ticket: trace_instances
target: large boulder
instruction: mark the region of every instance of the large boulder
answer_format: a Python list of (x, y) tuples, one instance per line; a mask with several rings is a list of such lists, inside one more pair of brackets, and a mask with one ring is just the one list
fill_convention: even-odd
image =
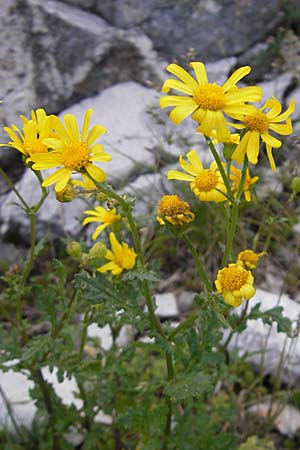
[(65, 2), (89, 9), (99, 14), (110, 23), (117, 27), (127, 29), (134, 28), (146, 34), (152, 41), (156, 50), (164, 57), (170, 60), (187, 54), (190, 48), (195, 49), (196, 57), (206, 61), (211, 61), (227, 56), (240, 54), (259, 41), (264, 40), (268, 33), (273, 31), (283, 17), (282, 4), (281, 0), (267, 0), (263, 2), (256, 0), (248, 0), (240, 2), (233, 0), (216, 1), (212, 0), (117, 0), (96, 0), (92, 1), (76, 0), (65, 0)]

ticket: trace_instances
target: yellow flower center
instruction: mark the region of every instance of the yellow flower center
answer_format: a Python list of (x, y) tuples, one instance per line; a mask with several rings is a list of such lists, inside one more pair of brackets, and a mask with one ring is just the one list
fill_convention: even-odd
[(42, 143), (39, 139), (34, 139), (36, 140), (29, 140), (31, 141), (25, 140), (23, 144), (24, 153), (28, 155), (31, 155), (39, 153), (47, 153), (48, 149), (46, 145)]
[(269, 127), (269, 121), (266, 115), (266, 114), (263, 113), (259, 111), (254, 115), (246, 116), (244, 119), (244, 123), (249, 130), (252, 131), (258, 131), (259, 133), (263, 133), (267, 131)]
[(198, 189), (203, 192), (208, 192), (215, 188), (218, 182), (218, 178), (215, 172), (210, 169), (205, 169), (199, 174), (197, 176), (195, 180), (195, 184)]
[(117, 221), (122, 217), (118, 214), (115, 214), (115, 209), (108, 211), (106, 211), (101, 220), (104, 223), (112, 224), (113, 222)]
[(66, 168), (79, 171), (88, 163), (89, 159), (89, 150), (88, 145), (82, 142), (74, 141), (67, 146), (63, 149), (62, 162)]
[(245, 269), (238, 267), (234, 266), (230, 266), (223, 269), (222, 269), (220, 278), (219, 279), (223, 291), (228, 291), (232, 292), (236, 290), (240, 290), (245, 283), (246, 283), (248, 277), (248, 273)]
[(201, 86), (193, 92), (193, 97), (195, 101), (199, 106), (205, 110), (209, 110), (216, 111), (222, 109), (225, 103), (226, 99), (224, 92), (222, 87), (214, 83), (210, 83), (203, 86)]
[(121, 254), (117, 255), (115, 257), (115, 263), (120, 267), (122, 267), (123, 259)]
[(182, 200), (176, 195), (165, 195), (167, 196), (163, 196), (159, 202), (158, 207), (158, 214), (163, 217), (168, 216), (175, 216), (179, 214), (184, 214), (189, 212), (189, 204), (186, 202)]

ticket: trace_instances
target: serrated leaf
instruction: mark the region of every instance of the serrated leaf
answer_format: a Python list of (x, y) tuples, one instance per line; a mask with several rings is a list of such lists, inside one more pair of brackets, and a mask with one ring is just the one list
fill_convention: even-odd
[(129, 281), (134, 280), (144, 281), (146, 280), (152, 282), (158, 282), (160, 279), (156, 273), (152, 271), (132, 270), (131, 270), (123, 276), (123, 280)]
[(60, 260), (56, 259), (53, 259), (52, 261), (52, 265), (55, 275), (60, 279), (61, 283), (65, 283), (67, 275), (67, 272), (65, 267)]
[(177, 401), (181, 401), (193, 397), (198, 397), (212, 390), (213, 384), (211, 375), (203, 372), (196, 372), (198, 373), (193, 373), (179, 377), (175, 380), (173, 380), (166, 385), (165, 389), (165, 393), (170, 396), (172, 400)]
[(84, 292), (85, 298), (90, 302), (94, 304), (100, 303), (104, 301), (110, 301), (115, 292), (116, 289), (114, 285), (108, 282), (105, 276), (99, 273), (93, 278), (89, 276), (86, 272), (79, 273), (74, 276), (75, 283), (75, 287), (79, 289)]
[(260, 309), (261, 303), (256, 304), (251, 310), (250, 314), (247, 319), (260, 319), (266, 324), (271, 325), (273, 321), (277, 323), (277, 331), (286, 333), (290, 337), (292, 337), (292, 322), (288, 317), (284, 317), (282, 313), (283, 311), (283, 307), (279, 306), (270, 309), (265, 311), (261, 311)]
[(39, 256), (39, 255), (42, 251), (46, 245), (47, 244), (47, 240), (46, 238), (42, 238), (36, 245), (34, 251), (34, 255), (35, 257)]

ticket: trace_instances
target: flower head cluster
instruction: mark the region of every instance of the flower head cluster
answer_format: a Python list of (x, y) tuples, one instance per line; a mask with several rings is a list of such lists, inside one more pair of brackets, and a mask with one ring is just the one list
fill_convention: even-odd
[(237, 307), (241, 305), (243, 299), (248, 300), (253, 297), (255, 293), (255, 289), (253, 286), (254, 278), (250, 271), (246, 270), (239, 264), (231, 263), (226, 267), (218, 271), (217, 278), (214, 282), (218, 292), (222, 294), (225, 302), (234, 307)]
[[(244, 194), (245, 199), (247, 202), (251, 201), (251, 194), (250, 190), (251, 186), (257, 182), (259, 178), (258, 176), (255, 176), (251, 178), (250, 173), (248, 168), (246, 171), (245, 178), (242, 189), (242, 191)], [(238, 189), (242, 176), (242, 171), (234, 166), (232, 165), (231, 164), (230, 171), (230, 177), (233, 182), (232, 186), (232, 190), (234, 194), (235, 198), (236, 197)]]
[(175, 170), (170, 170), (168, 173), (168, 179), (173, 179), (186, 181), (190, 182), (190, 187), (194, 194), (202, 201), (224, 202), (227, 199), (223, 193), (226, 193), (226, 188), (222, 177), (215, 161), (206, 169), (204, 168), (199, 156), (195, 150), (191, 150), (186, 156), (188, 161), (185, 161), (181, 155), (179, 161), (182, 168), (186, 173)]
[(251, 270), (257, 267), (260, 258), (266, 254), (266, 252), (255, 253), (254, 251), (247, 249), (238, 254), (238, 258), (237, 263), (241, 265), (243, 267), (247, 269)]
[(76, 119), (71, 113), (64, 116), (64, 126), (58, 117), (52, 115), (52, 124), (57, 137), (50, 137), (43, 140), (43, 143), (53, 150), (45, 154), (35, 154), (32, 158), (34, 170), (43, 170), (47, 169), (58, 168), (54, 173), (45, 178), (42, 185), (45, 187), (55, 183), (55, 190), (58, 192), (64, 189), (74, 172), (86, 173), (99, 183), (106, 179), (106, 175), (104, 171), (92, 163), (97, 162), (107, 162), (111, 160), (111, 156), (105, 153), (102, 145), (94, 142), (107, 131), (103, 126), (96, 124), (89, 130), (90, 121), (93, 110), (89, 109), (85, 115), (81, 133), (79, 131)]
[(158, 204), (157, 215), (157, 219), (160, 225), (165, 225), (167, 222), (173, 225), (178, 225), (180, 226), (186, 223), (188, 223), (194, 220), (194, 214), (190, 210), (190, 205), (186, 202), (181, 199), (176, 195), (164, 195), (160, 200)]
[(104, 229), (111, 225), (115, 222), (121, 219), (121, 215), (117, 214), (115, 209), (110, 209), (106, 210), (103, 206), (96, 206), (94, 210), (85, 210), (84, 213), (90, 215), (83, 220), (83, 225), (87, 225), (87, 224), (100, 221), (101, 225), (97, 226), (93, 234), (92, 235), (92, 239), (95, 240)]
[(52, 116), (48, 116), (42, 108), (31, 112), (31, 119), (28, 119), (22, 115), (20, 116), (23, 122), (23, 128), (20, 130), (16, 125), (12, 125), (9, 127), (4, 127), (4, 131), (7, 133), (11, 140), (6, 144), (0, 144), (0, 146), (8, 146), (16, 149), (22, 153), (25, 157), (26, 161), (36, 154), (44, 154), (48, 152), (48, 148), (43, 140), (51, 136), (52, 132)]
[(229, 138), (229, 132), (224, 114), (230, 117), (234, 114), (248, 114), (248, 105), (245, 104), (246, 101), (260, 101), (262, 94), (261, 88), (254, 86), (239, 88), (235, 85), (252, 70), (249, 66), (241, 67), (234, 72), (222, 86), (215, 83), (209, 83), (205, 67), (202, 62), (191, 62), (190, 65), (193, 69), (195, 73), (196, 79), (192, 77), (189, 73), (177, 64), (171, 64), (166, 68), (170, 73), (176, 76), (180, 80), (170, 79), (166, 80), (162, 87), (162, 91), (166, 93), (173, 89), (187, 95), (168, 95), (161, 98), (160, 103), (162, 108), (171, 106), (174, 107), (170, 114), (170, 117), (176, 125), (184, 120), (187, 116), (191, 115), (194, 120), (198, 122), (199, 126), (198, 130), (206, 136), (211, 136), (214, 129), (218, 139), (222, 142)]
[(115, 236), (115, 235), (112, 231), (109, 235), (109, 238), (112, 250), (107, 250), (105, 257), (109, 262), (98, 268), (99, 273), (103, 273), (109, 271), (114, 275), (120, 275), (124, 270), (131, 270), (135, 265), (137, 255), (133, 249), (129, 248), (128, 243), (119, 243)]
[(241, 124), (231, 124), (234, 128), (241, 129), (245, 128), (247, 130), (237, 146), (231, 158), (238, 163), (242, 163), (246, 154), (249, 160), (253, 164), (257, 164), (260, 145), (261, 140), (265, 143), (268, 157), (272, 170), (275, 171), (276, 167), (271, 149), (281, 147), (282, 143), (279, 139), (270, 134), (270, 131), (283, 135), (289, 135), (294, 131), (289, 117), (293, 112), (295, 108), (295, 103), (292, 99), (287, 110), (282, 113), (282, 105), (275, 97), (266, 101), (260, 109), (251, 106), (252, 112), (245, 116), (241, 114), (235, 114), (235, 118), (241, 121)]

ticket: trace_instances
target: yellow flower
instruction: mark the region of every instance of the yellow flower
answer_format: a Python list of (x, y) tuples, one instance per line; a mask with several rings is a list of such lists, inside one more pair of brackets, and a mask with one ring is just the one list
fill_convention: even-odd
[(18, 150), (26, 157), (30, 157), (35, 154), (43, 153), (44, 154), (48, 152), (48, 146), (42, 141), (50, 136), (51, 136), (52, 128), (52, 120), (51, 116), (47, 116), (43, 109), (39, 109), (31, 112), (32, 119), (27, 119), (23, 116), (20, 116), (24, 124), (21, 131), (16, 125), (11, 125), (11, 127), (4, 127), (4, 131), (7, 133), (11, 140), (11, 141), (6, 144), (0, 144), (0, 146), (9, 146)]
[(81, 174), (82, 179), (72, 179), (71, 181), (74, 186), (78, 186), (88, 191), (93, 191), (96, 189), (96, 185), (95, 184), (89, 176), (85, 174)]
[(259, 261), (259, 258), (266, 254), (266, 252), (255, 253), (254, 251), (250, 250), (244, 250), (238, 254), (238, 259), (237, 263), (239, 263), (245, 268), (250, 270), (256, 268)]
[(68, 114), (64, 116), (65, 128), (57, 116), (52, 116), (53, 127), (57, 135), (56, 138), (43, 139), (43, 143), (54, 150), (42, 155), (34, 155), (32, 159), (34, 162), (33, 169), (38, 170), (50, 169), (60, 167), (55, 172), (47, 177), (43, 182), (43, 186), (46, 187), (56, 182), (55, 189), (57, 192), (62, 191), (70, 179), (73, 172), (87, 173), (96, 181), (101, 182), (106, 179), (106, 175), (104, 171), (92, 163), (95, 162), (106, 162), (111, 160), (111, 156), (105, 153), (102, 144), (93, 144), (106, 130), (102, 125), (95, 125), (88, 131), (90, 120), (93, 110), (89, 109), (85, 115), (81, 133), (79, 133), (77, 122), (73, 114)]
[(190, 210), (189, 204), (181, 199), (176, 195), (164, 195), (160, 200), (158, 204), (157, 215), (158, 213), (157, 219), (160, 225), (165, 225), (166, 221), (174, 225), (182, 225), (190, 222), (194, 220), (194, 214)]
[[(253, 112), (245, 116), (239, 114), (235, 114), (234, 118), (244, 123), (240, 124), (233, 123), (232, 126), (238, 129), (246, 128), (246, 132), (232, 155), (232, 159), (238, 163), (242, 163), (246, 154), (249, 160), (252, 164), (257, 164), (260, 145), (261, 140), (265, 143), (268, 157), (272, 170), (275, 171), (276, 167), (272, 153), (272, 149), (281, 147), (282, 142), (271, 134), (270, 135), (269, 130), (282, 135), (290, 135), (293, 131), (293, 127), (289, 115), (293, 113), (295, 106), (294, 100), (291, 100), (289, 107), (284, 113), (281, 113), (282, 105), (275, 97), (271, 99), (268, 99), (260, 109), (251, 106)], [(263, 112), (266, 108), (269, 112)]]
[(255, 292), (255, 288), (253, 286), (254, 278), (250, 271), (246, 270), (242, 267), (240, 265), (231, 263), (226, 267), (218, 271), (217, 280), (215, 280), (215, 284), (218, 292), (222, 294), (225, 301), (227, 303), (234, 307), (240, 306), (243, 298), (247, 300), (254, 296)]
[[(248, 202), (252, 200), (251, 199), (250, 186), (257, 182), (259, 178), (258, 176), (252, 177), (251, 179), (250, 173), (248, 168), (246, 171), (246, 175), (244, 183), (242, 190), (244, 193), (245, 200)], [(236, 198), (238, 187), (240, 183), (242, 172), (241, 170), (231, 165), (230, 171), (231, 173), (230, 177), (233, 182), (232, 190), (233, 190), (235, 196)]]
[(170, 64), (166, 69), (181, 80), (169, 79), (165, 81), (162, 87), (163, 92), (168, 93), (171, 88), (188, 95), (184, 96), (170, 95), (160, 98), (160, 105), (162, 108), (172, 106), (174, 107), (169, 116), (175, 124), (178, 124), (191, 114), (193, 114), (192, 118), (199, 123), (199, 131), (205, 135), (210, 136), (215, 128), (217, 137), (222, 142), (228, 139), (229, 133), (224, 115), (224, 113), (231, 117), (234, 113), (247, 114), (248, 106), (243, 102), (250, 101), (260, 101), (262, 93), (261, 88), (254, 86), (239, 88), (235, 85), (252, 70), (249, 66), (241, 67), (234, 72), (221, 87), (215, 83), (209, 83), (203, 62), (191, 62), (190, 65), (194, 71), (196, 76), (196, 80), (185, 70), (177, 64)]
[(185, 161), (181, 155), (179, 161), (180, 165), (188, 174), (175, 170), (170, 170), (168, 173), (168, 179), (173, 179), (186, 181), (190, 181), (190, 188), (201, 201), (207, 201), (222, 202), (226, 200), (226, 197), (221, 192), (227, 192), (221, 175), (218, 169), (215, 161), (211, 164), (209, 169), (204, 169), (201, 161), (196, 151), (192, 150), (186, 155), (189, 162)]
[(112, 249), (112, 251), (109, 250), (108, 249), (104, 257), (110, 261), (99, 268), (97, 270), (102, 273), (104, 272), (111, 271), (113, 275), (117, 275), (121, 274), (124, 269), (131, 270), (135, 265), (137, 255), (133, 249), (129, 248), (127, 244), (125, 243), (120, 244), (117, 240), (113, 232), (109, 233), (109, 238)]
[(99, 222), (103, 224), (99, 226), (95, 230), (92, 236), (92, 239), (95, 240), (103, 230), (113, 223), (121, 219), (121, 216), (118, 214), (116, 214), (116, 210), (114, 209), (107, 210), (101, 206), (96, 206), (94, 210), (85, 210), (83, 214), (87, 214), (91, 215), (83, 220), (83, 225), (85, 225), (94, 222)]

